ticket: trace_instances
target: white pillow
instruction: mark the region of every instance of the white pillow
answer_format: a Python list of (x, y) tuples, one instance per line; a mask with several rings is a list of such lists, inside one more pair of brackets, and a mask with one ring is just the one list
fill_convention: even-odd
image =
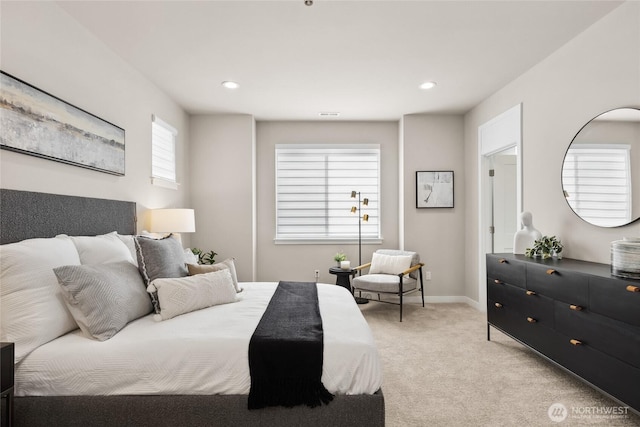
[(0, 246), (0, 296), (1, 306), (0, 341), (15, 343), (15, 363), (19, 362), (27, 355), (41, 345), (79, 327), (65, 305), (53, 268), (66, 265), (80, 265), (80, 260), (76, 248), (69, 238), (49, 238), (47, 239), (32, 239)]
[(117, 235), (116, 231), (108, 234), (95, 236), (73, 236), (69, 237), (76, 247), (79, 255), (81, 264), (86, 265), (93, 265), (125, 261), (138, 265), (134, 261), (130, 251)]
[(198, 262), (198, 258), (189, 247), (184, 250), (185, 259), (185, 263), (188, 264), (197, 264)]
[(133, 235), (121, 235), (116, 233), (117, 237), (123, 242), (128, 249), (130, 253), (134, 263), (134, 265), (138, 266), (137, 259), (137, 255), (135, 243), (135, 239)]
[(147, 288), (147, 292), (157, 294), (160, 309), (160, 313), (153, 317), (157, 320), (166, 320), (182, 314), (216, 305), (234, 302), (237, 300), (236, 292), (229, 269), (225, 268), (219, 271), (180, 278), (163, 278), (154, 280)]
[(410, 268), (412, 259), (412, 255), (389, 255), (374, 253), (372, 257), (371, 266), (369, 272), (371, 274), (393, 274), (397, 275)]

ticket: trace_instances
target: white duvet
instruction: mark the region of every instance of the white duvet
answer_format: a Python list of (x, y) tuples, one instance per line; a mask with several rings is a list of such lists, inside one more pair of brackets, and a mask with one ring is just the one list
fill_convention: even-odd
[[(180, 394), (248, 394), (250, 389), (248, 354), (249, 340), (276, 288), (276, 283), (245, 283), (238, 302), (216, 306), (182, 315), (160, 322), (154, 321), (152, 314), (132, 322), (110, 339), (102, 342), (86, 338), (80, 330), (76, 330), (39, 347), (27, 356), (16, 368), (16, 396)], [(371, 331), (349, 292), (341, 286), (318, 284), (318, 290), (320, 311), (324, 330), (324, 358), (322, 382), (329, 391), (335, 394), (370, 394), (376, 392), (382, 385), (382, 373), (377, 351)]]

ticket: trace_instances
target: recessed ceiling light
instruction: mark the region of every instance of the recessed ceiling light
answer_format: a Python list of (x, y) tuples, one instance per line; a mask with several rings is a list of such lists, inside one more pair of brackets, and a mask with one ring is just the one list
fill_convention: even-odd
[(228, 89), (235, 89), (239, 88), (239, 84), (237, 82), (231, 81), (224, 81), (223, 83), (222, 81), (222, 86)]
[(436, 82), (430, 81), (422, 83), (419, 87), (420, 87), (420, 89), (426, 90), (431, 89), (436, 86)]

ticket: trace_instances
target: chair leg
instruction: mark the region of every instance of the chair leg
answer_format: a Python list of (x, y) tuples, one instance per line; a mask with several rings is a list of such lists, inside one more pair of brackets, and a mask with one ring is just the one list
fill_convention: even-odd
[(403, 279), (401, 274), (400, 276), (399, 288), (400, 308), (400, 322), (402, 322), (403, 308)]
[(419, 268), (419, 273), (421, 290), (422, 302), (422, 306), (425, 307), (424, 298), (424, 285), (422, 271), (422, 267)]

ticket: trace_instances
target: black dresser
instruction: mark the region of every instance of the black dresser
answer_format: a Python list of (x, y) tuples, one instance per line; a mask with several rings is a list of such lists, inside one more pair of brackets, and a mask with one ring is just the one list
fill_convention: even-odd
[(620, 279), (610, 274), (610, 266), (571, 259), (531, 259), (522, 255), (506, 254), (487, 254), (487, 313), (488, 323), (578, 376), (593, 386), (640, 413), (640, 280)]

